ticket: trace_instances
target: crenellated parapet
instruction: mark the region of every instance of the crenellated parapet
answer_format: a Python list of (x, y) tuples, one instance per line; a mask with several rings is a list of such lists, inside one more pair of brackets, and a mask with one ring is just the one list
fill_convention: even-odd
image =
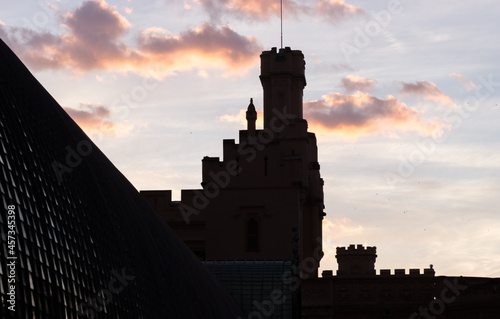
[(337, 247), (337, 252), (336, 256), (338, 264), (337, 276), (371, 276), (375, 275), (376, 247), (365, 247), (359, 244), (356, 246), (352, 244), (348, 247)]
[[(337, 277), (376, 277), (375, 263), (377, 255), (375, 246), (364, 246), (360, 244), (356, 245), (352, 244), (347, 247), (336, 247), (336, 256), (338, 264)], [(435, 273), (431, 264), (429, 268), (425, 268), (421, 274), (420, 269), (409, 269), (408, 273), (405, 269), (396, 269), (391, 273), (391, 269), (381, 269), (378, 276), (383, 277), (434, 277)], [(333, 271), (329, 270), (323, 271), (323, 278), (328, 278), (333, 277)]]
[(352, 244), (347, 247), (338, 247), (336, 248), (337, 256), (341, 255), (374, 255), (376, 258), (376, 247), (374, 246), (369, 246), (365, 247), (361, 244), (356, 245)]
[(432, 277), (436, 274), (434, 270), (431, 266), (431, 268), (424, 268), (422, 273), (420, 269), (409, 269), (408, 273), (405, 269), (395, 269), (392, 273), (390, 269), (382, 269), (379, 271), (379, 275), (385, 277), (395, 276), (396, 277), (401, 277), (405, 276), (416, 277), (423, 276), (428, 277)]
[[(423, 276), (427, 277), (431, 277), (435, 276), (435, 272), (433, 268), (425, 268), (421, 273), (421, 269), (409, 269), (408, 273), (405, 269), (394, 269), (393, 271), (390, 269), (380, 269), (379, 274), (375, 276), (388, 277), (405, 277), (403, 276), (416, 277)], [(328, 278), (333, 277), (333, 270), (323, 270), (322, 275), (323, 278)]]
[(260, 78), (264, 91), (264, 128), (271, 128), (277, 124), (272, 121), (277, 113), (286, 113), (297, 120), (303, 119), (303, 90), (306, 85), (305, 70), (305, 62), (303, 53), (299, 50), (292, 50), (288, 47), (279, 49), (273, 48), (269, 51), (262, 52), (261, 56), (261, 73)]

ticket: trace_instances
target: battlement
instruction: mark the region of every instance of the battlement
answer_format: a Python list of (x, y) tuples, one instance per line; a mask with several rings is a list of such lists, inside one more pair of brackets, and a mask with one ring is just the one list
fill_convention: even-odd
[[(379, 270), (378, 276), (375, 272), (371, 273), (372, 277), (382, 277), (386, 278), (393, 277), (435, 277), (435, 272), (433, 268), (424, 268), (422, 274), (420, 269), (409, 269), (408, 274), (405, 269), (394, 269), (392, 274), (390, 269), (383, 269)], [(332, 270), (325, 270), (321, 273), (323, 278), (330, 278), (334, 277)], [(344, 276), (347, 274), (341, 273), (336, 274), (339, 276)], [(364, 275), (368, 275), (366, 272)]]
[(282, 113), (285, 108), (288, 115), (292, 115), (297, 119), (303, 119), (303, 90), (306, 85), (305, 70), (305, 62), (303, 53), (299, 50), (293, 50), (289, 47), (278, 49), (274, 48), (268, 51), (263, 51), (260, 56), (261, 60), (261, 73), (260, 78), (262, 86), (264, 90), (264, 119), (263, 123), (265, 128), (272, 128), (271, 122), (276, 116), (276, 112)]
[(361, 255), (376, 255), (376, 247), (374, 246), (369, 246), (365, 247), (361, 244), (356, 245), (352, 244), (347, 247), (338, 247), (336, 248), (337, 256), (342, 255), (354, 255), (352, 254)]
[(337, 276), (374, 276), (375, 274), (376, 248), (375, 246), (370, 247), (370, 246), (365, 247), (361, 244), (356, 245), (352, 244), (347, 247), (337, 247), (336, 251), (337, 253), (335, 257), (337, 258), (338, 265)]
[(409, 270), (408, 274), (405, 269), (394, 269), (394, 273), (392, 275), (390, 269), (381, 269), (379, 273), (379, 275), (383, 277), (394, 276), (398, 277), (405, 276), (415, 277), (422, 276), (434, 276), (435, 272), (433, 268), (425, 268), (421, 274), (420, 269), (409, 269)]

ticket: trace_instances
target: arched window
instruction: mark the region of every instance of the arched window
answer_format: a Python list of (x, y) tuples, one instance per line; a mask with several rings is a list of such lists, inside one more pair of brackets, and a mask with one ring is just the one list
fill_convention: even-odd
[(246, 230), (247, 237), (246, 250), (252, 252), (258, 251), (259, 249), (259, 226), (258, 222), (255, 218), (251, 218), (251, 219), (247, 221)]

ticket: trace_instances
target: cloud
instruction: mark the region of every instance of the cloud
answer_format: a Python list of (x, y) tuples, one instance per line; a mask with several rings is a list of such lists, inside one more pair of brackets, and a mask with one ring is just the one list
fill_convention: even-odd
[[(228, 114), (220, 116), (218, 119), (223, 122), (232, 123), (239, 123), (245, 127), (247, 126), (246, 113), (247, 109), (242, 109), (236, 114)], [(262, 125), (263, 121), (263, 114), (262, 110), (257, 110), (257, 117), (256, 126)]]
[(34, 70), (51, 69), (70, 69), (76, 72), (87, 72), (93, 70), (107, 70), (138, 73), (142, 75), (160, 77), (180, 71), (207, 68), (222, 68), (231, 73), (237, 70), (243, 70), (258, 61), (258, 54), (262, 49), (254, 38), (242, 36), (226, 26), (217, 28), (207, 24), (182, 32), (179, 36), (168, 35), (166, 31), (158, 28), (147, 29), (136, 36), (137, 48), (127, 45), (123, 38), (131, 28), (130, 22), (104, 1), (84, 1), (75, 11), (63, 14), (62, 24), (68, 32), (57, 35), (21, 28), (0, 26), (0, 34), (24, 61)]
[(371, 79), (353, 75), (349, 75), (347, 76), (341, 80), (341, 85), (347, 93), (355, 92), (356, 91), (369, 91), (373, 86), (375, 81)]
[(181, 69), (187, 66), (197, 65), (226, 66), (230, 71), (234, 71), (251, 66), (257, 61), (261, 48), (257, 43), (256, 39), (242, 36), (226, 26), (217, 29), (209, 24), (204, 24), (197, 28), (186, 31), (177, 36), (168, 35), (168, 31), (156, 28), (143, 31), (138, 37), (138, 44), (141, 51), (156, 60), (169, 65), (175, 65), (175, 69)]
[(456, 104), (451, 100), (451, 98), (441, 92), (437, 86), (437, 85), (432, 82), (428, 81), (418, 81), (414, 83), (410, 83), (402, 82), (403, 86), (402, 90), (399, 92), (405, 95), (413, 95), (428, 100), (434, 100), (434, 101), (453, 106)]
[(408, 107), (406, 104), (399, 101), (394, 97), (390, 95), (383, 99), (372, 96), (368, 93), (358, 91), (352, 95), (346, 95), (339, 93), (332, 93), (322, 96), (321, 100), (312, 101), (304, 103), (304, 114), (306, 119), (317, 129), (323, 130), (349, 136), (357, 136), (366, 134), (383, 133), (390, 135), (395, 135), (397, 131), (414, 131), (424, 136), (427, 135), (441, 136), (444, 129), (450, 129), (447, 125), (437, 120), (425, 121), (421, 119), (422, 115), (416, 109)]
[[(242, 18), (260, 21), (269, 20), (272, 16), (280, 17), (280, 2), (272, 0), (257, 0), (253, 1), (239, 0), (199, 0), (197, 1), (209, 15), (213, 21), (220, 21), (221, 16), (230, 15), (238, 18)], [(298, 11), (303, 11), (307, 8), (292, 0), (286, 3), (286, 13), (292, 15), (297, 15)]]
[(219, 120), (223, 122), (232, 123), (241, 123), (242, 125), (246, 125), (246, 109), (242, 109), (237, 113), (239, 114), (226, 114), (219, 117)]
[(449, 76), (455, 79), (460, 81), (463, 84), (467, 91), (469, 91), (473, 90), (476, 86), (471, 80), (466, 79), (464, 75), (455, 73), (450, 73)]
[(93, 133), (97, 132), (115, 136), (121, 136), (126, 135), (133, 129), (133, 125), (125, 124), (119, 124), (106, 120), (111, 117), (111, 112), (106, 108), (100, 105), (96, 105), (87, 103), (80, 103), (79, 108), (77, 109), (69, 107), (64, 107), (65, 110), (78, 125), (88, 133)]
[[(242, 19), (246, 19), (260, 21), (267, 21), (274, 17), (280, 17), (280, 2), (273, 0), (256, 0), (252, 1), (240, 0), (199, 0), (195, 2), (200, 4), (209, 15), (213, 21), (219, 22), (222, 16), (230, 16)], [(285, 18), (290, 16), (297, 17), (301, 15), (306, 15), (316, 17), (320, 17), (327, 21), (335, 24), (349, 17), (363, 13), (361, 9), (352, 5), (347, 4), (342, 0), (321, 0), (315, 6), (310, 3), (290, 0), (283, 3), (283, 14)]]
[(355, 6), (347, 4), (342, 0), (321, 0), (317, 6), (315, 14), (321, 16), (325, 20), (333, 24), (336, 24), (341, 21), (346, 19), (346, 18), (362, 14), (365, 12), (363, 10)]
[(358, 234), (364, 231), (363, 225), (357, 225), (353, 224), (353, 221), (348, 218), (339, 218), (333, 220), (329, 218), (324, 218), (322, 222), (323, 228), (324, 233), (335, 234), (335, 238), (342, 238), (348, 235)]

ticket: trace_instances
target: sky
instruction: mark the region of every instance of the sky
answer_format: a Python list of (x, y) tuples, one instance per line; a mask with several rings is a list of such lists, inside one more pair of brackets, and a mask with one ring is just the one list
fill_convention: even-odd
[[(336, 270), (335, 247), (356, 244), (378, 247), (376, 269), (427, 268), (432, 263), (437, 275), (500, 277), (500, 43), (498, 35), (500, 3), (493, 0), (393, 1), (343, 0), (297, 1), (283, 0), (283, 44), (305, 54), (307, 86), (304, 91), (304, 116), (317, 137), (322, 177), (325, 181), (324, 257), (320, 268)], [(172, 189), (174, 200), (180, 200), (180, 189), (201, 188), (201, 159), (205, 156), (222, 156), (222, 139), (237, 139), (239, 129), (246, 129), (244, 113), (251, 97), (259, 114), (257, 128), (262, 127), (262, 89), (259, 79), (261, 51), (280, 46), (280, 2), (273, 0), (99, 0), (26, 0), (4, 3), (0, 11), (0, 36), (15, 52), (40, 82), (138, 190)]]

